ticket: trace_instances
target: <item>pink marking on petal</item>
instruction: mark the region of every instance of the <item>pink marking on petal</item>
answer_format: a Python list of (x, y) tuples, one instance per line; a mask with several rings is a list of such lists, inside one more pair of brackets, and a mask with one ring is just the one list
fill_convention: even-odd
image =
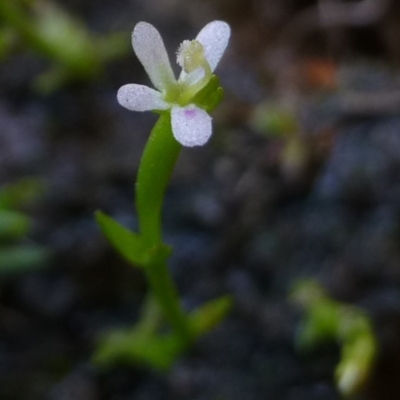
[(185, 117), (188, 117), (186, 118), (191, 119), (195, 117), (197, 113), (197, 110), (195, 109), (185, 109), (184, 112)]

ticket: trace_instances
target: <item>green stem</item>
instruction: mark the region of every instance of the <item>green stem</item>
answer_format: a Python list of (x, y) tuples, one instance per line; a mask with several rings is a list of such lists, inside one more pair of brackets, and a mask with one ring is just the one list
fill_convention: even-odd
[(182, 308), (176, 288), (165, 261), (149, 265), (145, 270), (152, 292), (158, 301), (167, 319), (176, 333), (184, 344), (189, 344), (192, 339), (192, 336), (190, 331), (188, 318)]
[(161, 216), (164, 194), (174, 167), (179, 155), (182, 146), (174, 139), (171, 129), (170, 114), (166, 113), (160, 116), (152, 131), (142, 156), (141, 162), (139, 167), (136, 188), (136, 207), (139, 219), (139, 227), (140, 233), (150, 248), (162, 244), (161, 220)]
[[(166, 113), (161, 115), (153, 129), (143, 154), (139, 168), (136, 189), (136, 205), (139, 221), (139, 230), (147, 248), (157, 250), (162, 244), (161, 218), (163, 201), (166, 188), (182, 146), (174, 139), (171, 129), (170, 113)], [(176, 288), (171, 278), (165, 258), (155, 255), (154, 260), (145, 269), (150, 286), (171, 326), (184, 342), (188, 343), (191, 339), (190, 331), (187, 317), (181, 306)]]

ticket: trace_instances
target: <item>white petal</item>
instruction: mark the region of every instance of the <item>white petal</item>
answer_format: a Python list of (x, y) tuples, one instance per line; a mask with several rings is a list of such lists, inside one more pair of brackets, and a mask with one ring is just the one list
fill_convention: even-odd
[(145, 22), (139, 22), (135, 27), (132, 36), (132, 43), (134, 51), (143, 66), (154, 86), (161, 91), (164, 91), (176, 82), (162, 38), (156, 28), (150, 24)]
[(146, 86), (134, 84), (128, 84), (123, 86), (118, 90), (117, 97), (119, 104), (128, 109), (132, 111), (164, 110), (170, 108), (169, 104), (164, 101), (160, 92)]
[(193, 105), (189, 105), (185, 107), (174, 106), (171, 111), (171, 117), (172, 131), (175, 138), (178, 142), (187, 147), (200, 146), (206, 143), (210, 137), (212, 132), (212, 123), (211, 125), (212, 118), (203, 110)]
[(212, 71), (214, 71), (220, 60), (228, 44), (230, 36), (230, 26), (226, 23), (222, 21), (213, 21), (205, 26), (199, 33), (196, 38), (203, 46), (205, 50), (205, 54), (207, 61), (208, 61)]

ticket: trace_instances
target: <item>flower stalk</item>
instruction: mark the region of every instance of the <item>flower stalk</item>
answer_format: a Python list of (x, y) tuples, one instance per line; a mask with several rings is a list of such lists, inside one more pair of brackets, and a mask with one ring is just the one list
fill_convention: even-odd
[(160, 245), (162, 241), (161, 232), (161, 216), (163, 200), (166, 188), (182, 147), (172, 136), (170, 117), (169, 113), (162, 113), (153, 129), (142, 156), (138, 172), (136, 187), (136, 208), (139, 219), (139, 230), (143, 239), (149, 247)]
[[(160, 116), (153, 130), (144, 151), (139, 168), (136, 187), (136, 206), (139, 222), (139, 230), (146, 247), (160, 249), (162, 244), (161, 217), (163, 200), (166, 188), (182, 147), (173, 137), (170, 127), (170, 116), (167, 112)], [(156, 296), (158, 302), (171, 325), (180, 338), (186, 342), (190, 341), (190, 333), (186, 317), (181, 307), (177, 291), (169, 273), (165, 259), (156, 257), (149, 264), (145, 270), (152, 293)]]

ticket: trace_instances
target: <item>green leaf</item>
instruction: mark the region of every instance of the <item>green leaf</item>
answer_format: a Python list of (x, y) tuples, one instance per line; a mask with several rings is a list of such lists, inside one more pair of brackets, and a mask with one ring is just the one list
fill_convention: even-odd
[(219, 104), (222, 100), (224, 92), (223, 93), (223, 88), (219, 86), (219, 80), (217, 76), (213, 75), (210, 80), (208, 84), (194, 97), (193, 102), (198, 106), (208, 112), (213, 111)]
[(39, 49), (47, 56), (59, 64), (61, 64), (71, 73), (78, 76), (90, 77), (97, 73), (101, 68), (100, 61), (98, 58), (89, 33), (82, 22), (68, 14), (65, 10), (53, 2), (41, 2), (36, 7), (37, 11), (35, 17), (33, 26), (35, 34), (35, 40), (41, 44)]
[(296, 116), (292, 110), (266, 103), (263, 103), (257, 106), (251, 118), (251, 123), (257, 131), (267, 136), (278, 137), (289, 137), (297, 134), (300, 130), (299, 123)]
[[(107, 367), (113, 365), (123, 363), (143, 365), (155, 369), (163, 371), (168, 370), (176, 359), (187, 347), (187, 346), (175, 332), (165, 332), (161, 307), (151, 293), (147, 295), (146, 302), (142, 310), (142, 314), (139, 320), (133, 328), (129, 328), (115, 329), (104, 333), (100, 336), (93, 359), (93, 362), (98, 365)], [(161, 327), (162, 333), (159, 332)]]
[(144, 241), (142, 236), (131, 231), (117, 222), (112, 218), (100, 211), (97, 211), (95, 215), (96, 216), (96, 220), (102, 231), (113, 246), (123, 257), (136, 266), (145, 267), (156, 260), (165, 259), (170, 255), (171, 249), (165, 245), (160, 245), (149, 247), (147, 243)]
[(13, 30), (9, 27), (5, 27), (4, 26), (0, 27), (0, 61), (4, 60), (11, 52), (17, 42), (17, 36)]
[(31, 270), (35, 270), (44, 266), (48, 260), (50, 255), (49, 251), (42, 247), (35, 245), (20, 245), (13, 247), (9, 247), (0, 249), (0, 275), (5, 275), (25, 272)]
[(23, 178), (14, 183), (5, 185), (0, 188), (0, 209), (13, 209), (23, 207), (37, 200), (44, 193), (45, 189), (43, 182), (39, 179), (35, 178)]
[[(187, 348), (190, 343), (182, 341), (180, 337), (174, 333), (160, 334), (156, 332), (157, 324), (153, 326), (149, 331), (146, 326), (139, 323), (132, 329), (127, 329), (115, 330), (105, 334), (101, 337), (92, 361), (98, 365), (109, 366), (114, 364), (135, 362), (137, 364), (143, 364), (159, 370), (168, 370), (175, 361)], [(189, 320), (194, 340), (212, 329), (225, 317), (232, 307), (232, 298), (229, 296), (224, 296), (206, 303), (189, 315)]]
[(120, 224), (112, 218), (100, 211), (95, 212), (96, 220), (103, 233), (118, 252), (130, 262), (141, 267), (147, 263), (147, 250), (140, 236)]
[(31, 223), (29, 218), (25, 215), (21, 213), (13, 211), (4, 211), (0, 210), (0, 240), (10, 240), (17, 239), (24, 236), (30, 228)]
[(191, 326), (195, 337), (199, 337), (205, 333), (211, 330), (222, 321), (231, 310), (233, 305), (233, 301), (231, 296), (227, 295), (216, 299), (214, 299), (206, 303), (196, 310), (191, 313), (189, 317)]
[(98, 365), (103, 366), (109, 366), (124, 363), (134, 363), (147, 366), (155, 369), (165, 371), (169, 369), (172, 364), (185, 348), (174, 334), (167, 334), (161, 335), (154, 333), (153, 334), (135, 329), (115, 330), (105, 334), (101, 337), (96, 351), (93, 357), (93, 362)]

